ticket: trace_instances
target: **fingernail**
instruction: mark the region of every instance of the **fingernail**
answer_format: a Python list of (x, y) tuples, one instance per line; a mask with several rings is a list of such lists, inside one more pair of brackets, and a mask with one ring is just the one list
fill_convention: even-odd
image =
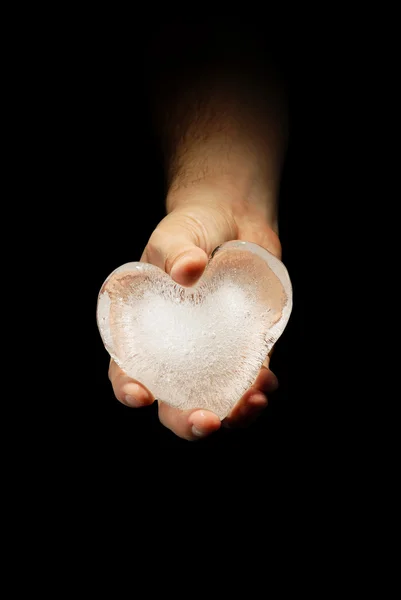
[(203, 431), (194, 426), (192, 426), (192, 434), (195, 436), (200, 438), (205, 436), (206, 434), (207, 433)]
[(130, 395), (125, 395), (125, 402), (130, 406), (134, 407), (138, 407), (140, 405), (137, 400), (137, 399)]

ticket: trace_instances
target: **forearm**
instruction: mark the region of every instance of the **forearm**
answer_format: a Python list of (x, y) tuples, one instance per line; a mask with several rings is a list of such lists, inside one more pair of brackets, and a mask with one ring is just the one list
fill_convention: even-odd
[(287, 122), (285, 91), (275, 75), (272, 65), (263, 49), (246, 38), (240, 42), (236, 32), (223, 32), (221, 36), (214, 36), (210, 45), (206, 36), (196, 36), (197, 30), (191, 39), (190, 31), (186, 41), (180, 40), (179, 48), (166, 46), (161, 70), (154, 73), (152, 95), (157, 132), (160, 136), (164, 153), (168, 187), (167, 210), (171, 211), (178, 205), (193, 201), (194, 196), (206, 199), (211, 197), (205, 190), (220, 190), (221, 201), (231, 204), (233, 210), (243, 212), (246, 206), (259, 214), (276, 230), (277, 224), (277, 197), (286, 142)]

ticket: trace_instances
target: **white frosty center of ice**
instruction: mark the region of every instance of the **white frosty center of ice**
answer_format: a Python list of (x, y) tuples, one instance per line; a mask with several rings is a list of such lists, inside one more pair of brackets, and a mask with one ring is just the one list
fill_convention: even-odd
[[(135, 317), (137, 338), (134, 345), (142, 344), (160, 362), (168, 355), (171, 360), (170, 369), (177, 371), (195, 372), (201, 369), (209, 369), (211, 365), (224, 359), (224, 355), (231, 356), (240, 350), (239, 342), (244, 332), (238, 324), (244, 321), (244, 315), (246, 311), (246, 294), (242, 291), (229, 283), (204, 299), (202, 308), (187, 301), (176, 299), (166, 301), (163, 297), (157, 296), (147, 293), (136, 306), (137, 313)], [(192, 363), (195, 357), (196, 363)], [(219, 369), (218, 363), (215, 368)]]
[[(107, 349), (119, 365), (128, 375), (141, 382), (158, 398), (182, 409), (199, 407), (212, 410), (221, 418), (225, 417), (244, 392), (253, 384), (264, 359), (285, 326), (291, 309), (291, 297), (280, 296), (283, 288), (272, 281), (272, 293), (275, 297), (272, 313), (268, 303), (269, 274), (258, 279), (260, 272), (248, 273), (246, 283), (232, 272), (223, 270), (198, 288), (199, 293), (193, 293), (178, 286), (161, 271), (148, 265), (145, 270), (147, 279), (142, 274), (138, 284), (134, 275), (145, 268), (141, 266), (129, 267), (126, 280), (104, 289), (99, 298), (98, 317), (100, 330)], [(283, 279), (286, 272), (279, 260), (274, 258), (274, 266), (283, 269)], [(280, 318), (276, 316), (279, 305)]]

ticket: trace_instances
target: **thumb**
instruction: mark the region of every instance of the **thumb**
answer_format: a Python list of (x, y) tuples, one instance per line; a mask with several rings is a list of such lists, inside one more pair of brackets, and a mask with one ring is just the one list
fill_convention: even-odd
[(195, 283), (203, 273), (211, 253), (215, 248), (224, 242), (237, 238), (237, 229), (234, 219), (221, 209), (208, 206), (185, 207), (174, 210), (161, 221), (151, 236), (142, 256), (142, 260), (158, 266), (167, 272), (179, 284), (189, 286)]

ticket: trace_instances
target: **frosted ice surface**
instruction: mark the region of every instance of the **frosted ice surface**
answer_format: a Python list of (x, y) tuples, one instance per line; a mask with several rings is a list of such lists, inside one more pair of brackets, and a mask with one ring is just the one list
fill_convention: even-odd
[(128, 375), (144, 384), (157, 398), (180, 409), (202, 408), (211, 410), (223, 419), (245, 392), (254, 382), (266, 356), (285, 328), (292, 309), (292, 289), (288, 273), (283, 263), (262, 247), (248, 242), (233, 241), (223, 244), (214, 252), (202, 277), (194, 287), (184, 287), (175, 283), (164, 271), (150, 264), (137, 262), (128, 263), (118, 268), (108, 277), (100, 290), (97, 309), (97, 322), (104, 345), (111, 356)]

